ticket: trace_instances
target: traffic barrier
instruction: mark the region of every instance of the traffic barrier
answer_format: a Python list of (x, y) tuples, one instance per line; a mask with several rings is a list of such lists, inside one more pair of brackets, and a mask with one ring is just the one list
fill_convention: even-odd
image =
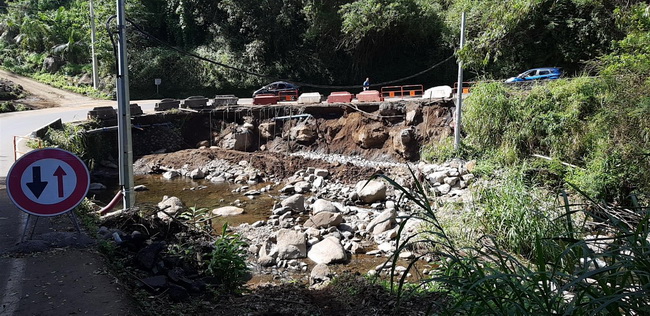
[[(30, 151), (34, 149), (31, 148), (35, 145), (39, 148), (43, 148), (43, 141), (39, 138), (30, 137), (26, 136), (14, 136), (13, 139), (14, 157), (14, 161), (15, 161), (21, 156), (24, 154), (28, 153)], [(32, 144), (32, 146), (22, 145), (24, 146), (19, 146), (19, 142), (21, 142), (21, 140), (26, 140), (27, 142)], [(22, 151), (18, 148), (20, 147), (24, 147), (27, 151)]]
[[(469, 94), (471, 90), (471, 87), (476, 83), (474, 82), (463, 82), (463, 87), (462, 94)], [(457, 94), (458, 88), (458, 82), (454, 83), (454, 87), (452, 91), (452, 94)]]
[(143, 110), (141, 108), (138, 104), (130, 104), (130, 114), (131, 116), (135, 116), (142, 115), (143, 114)]
[(116, 111), (113, 107), (109, 106), (104, 106), (100, 107), (94, 107), (93, 110), (89, 111), (87, 115), (87, 120), (91, 120), (95, 119), (102, 120), (116, 119), (117, 115)]
[(341, 92), (333, 92), (328, 96), (327, 101), (329, 103), (349, 103), (353, 100), (353, 96), (352, 94), (348, 92), (343, 91)]
[(154, 110), (157, 111), (165, 111), (173, 109), (178, 109), (180, 105), (180, 101), (179, 100), (171, 99), (163, 99), (159, 102), (155, 104)]
[(203, 108), (207, 106), (208, 99), (204, 97), (200, 96), (193, 96), (186, 99), (182, 100), (180, 104), (181, 108), (192, 108), (190, 109), (197, 108)]
[(438, 86), (436, 87), (430, 88), (424, 91), (422, 98), (425, 99), (442, 99), (451, 98), (453, 89), (449, 86)]
[(322, 102), (322, 96), (321, 94), (317, 92), (312, 92), (314, 93), (304, 93), (299, 96), (298, 101), (299, 104), (303, 104), (318, 103)]
[(268, 105), (277, 104), (279, 100), (279, 97), (273, 94), (259, 94), (253, 97), (253, 105)]
[(213, 106), (224, 106), (237, 105), (238, 103), (239, 98), (233, 95), (216, 95), (212, 103)]
[(279, 100), (286, 101), (294, 101), (298, 99), (298, 90), (286, 90), (282, 91), (279, 91), (278, 94)]
[(356, 95), (357, 100), (360, 102), (382, 102), (384, 99), (381, 95), (379, 91), (375, 90), (368, 90), (360, 93)]
[(423, 95), (423, 85), (404, 85), (402, 86), (392, 86), (382, 87), (381, 91), (381, 95), (384, 97), (394, 98), (395, 97), (415, 97)]

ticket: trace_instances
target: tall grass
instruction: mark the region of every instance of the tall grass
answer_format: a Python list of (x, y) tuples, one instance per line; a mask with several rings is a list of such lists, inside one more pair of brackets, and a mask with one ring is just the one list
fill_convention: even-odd
[[(586, 202), (581, 204), (569, 204), (565, 194), (565, 204), (556, 212), (562, 212), (559, 217), (547, 217), (542, 221), (555, 225), (543, 231), (533, 226), (538, 222), (523, 222), (515, 225), (522, 225), (521, 231), (530, 230), (531, 244), (526, 251), (526, 257), (522, 256), (522, 247), (503, 248), (510, 243), (499, 242), (499, 237), (486, 234), (477, 240), (473, 247), (458, 248), (438, 219), (437, 210), (430, 202), (419, 182), (412, 190), (401, 186), (389, 178), (379, 175), (398, 189), (404, 198), (409, 200), (419, 207), (421, 211), (401, 221), (397, 242), (397, 254), (406, 249), (428, 249), (419, 256), (434, 256), (439, 258), (440, 267), (434, 275), (420, 281), (416, 289), (442, 288), (451, 299), (450, 303), (442, 308), (446, 314), (488, 315), (647, 315), (650, 311), (650, 267), (649, 208), (637, 206), (633, 209), (628, 210), (596, 202), (576, 187), (570, 188)], [(393, 286), (400, 299), (410, 292), (405, 285), (406, 274), (415, 267), (413, 262), (407, 267), (407, 271)], [(407, 221), (419, 220), (426, 224), (417, 234), (407, 235), (404, 230)], [(574, 216), (585, 216), (593, 221), (592, 225), (573, 225)], [(598, 229), (603, 237), (587, 237)], [(594, 243), (606, 243), (607, 247), (593, 248)], [(478, 202), (477, 207), (490, 207), (491, 201), (484, 205)]]

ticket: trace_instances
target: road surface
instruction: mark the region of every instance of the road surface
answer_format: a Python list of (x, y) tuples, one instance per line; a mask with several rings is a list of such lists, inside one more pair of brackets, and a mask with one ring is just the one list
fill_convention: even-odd
[[(26, 78), (0, 71), (0, 78), (5, 78), (21, 85), (32, 95), (26, 101), (41, 109), (0, 114), (0, 315), (59, 315), (82, 314), (121, 315), (140, 314), (124, 289), (115, 279), (105, 272), (106, 268), (101, 258), (87, 246), (92, 241), (86, 233), (77, 234), (66, 216), (39, 218), (33, 238), (23, 243), (19, 243), (27, 217), (25, 213), (19, 210), (8, 198), (6, 190), (6, 176), (14, 160), (14, 136), (25, 136), (58, 119), (67, 122), (84, 120), (89, 110), (96, 106), (117, 106), (115, 101), (97, 100), (47, 86)], [(155, 100), (137, 101), (144, 111), (152, 111)], [(23, 152), (29, 151), (23, 144), (19, 144)]]

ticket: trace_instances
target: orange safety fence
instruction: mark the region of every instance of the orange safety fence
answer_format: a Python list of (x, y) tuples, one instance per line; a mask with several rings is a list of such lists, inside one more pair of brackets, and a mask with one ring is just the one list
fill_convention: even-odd
[(387, 86), (381, 88), (381, 94), (383, 97), (387, 97), (391, 98), (396, 97), (414, 97), (423, 95), (423, 85), (405, 85), (403, 86)]
[[(462, 92), (463, 94), (467, 94), (470, 93), (471, 87), (476, 83), (474, 82), (463, 82), (463, 87)], [(452, 90), (452, 94), (457, 94), (458, 88), (458, 82), (455, 82)]]
[(280, 100), (289, 101), (294, 101), (298, 99), (298, 90), (287, 90), (285, 91), (280, 91), (278, 92), (278, 96)]
[(18, 147), (18, 143), (21, 139), (25, 139), (28, 141), (32, 141), (37, 143), (38, 147), (36, 148), (43, 148), (43, 141), (40, 139), (32, 137), (22, 136), (14, 136), (13, 139), (14, 156), (14, 160), (15, 162), (18, 158), (18, 157), (23, 155), (30, 151), (31, 151), (31, 147), (29, 151), (25, 152), (19, 151)]

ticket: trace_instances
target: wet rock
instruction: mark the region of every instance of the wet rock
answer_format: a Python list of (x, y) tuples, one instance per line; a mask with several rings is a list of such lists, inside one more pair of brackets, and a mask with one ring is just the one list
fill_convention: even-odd
[(339, 211), (333, 203), (327, 200), (323, 199), (317, 199), (312, 205), (312, 210), (314, 214), (321, 212), (325, 212), (338, 213)]
[(281, 205), (295, 211), (300, 213), (305, 211), (305, 204), (304, 206), (305, 201), (304, 197), (300, 194), (295, 194), (281, 202)]
[(174, 170), (170, 170), (162, 174), (162, 177), (166, 179), (172, 179), (177, 177), (181, 175), (180, 174), (179, 172)]
[(162, 212), (157, 213), (159, 214), (161, 213), (165, 214), (174, 215), (180, 211), (184, 210), (184, 205), (182, 201), (177, 197), (171, 196), (173, 197), (164, 196), (161, 202), (159, 202), (157, 206)]
[(387, 189), (385, 183), (382, 181), (374, 180), (368, 181), (364, 180), (358, 182), (355, 187), (358, 199), (365, 203), (372, 203), (386, 199), (386, 191)]
[(340, 213), (336, 213), (325, 211), (316, 214), (310, 217), (304, 224), (305, 227), (324, 228), (336, 226), (342, 223), (343, 219), (342, 215)]
[(240, 215), (244, 213), (244, 209), (234, 206), (225, 206), (223, 207), (217, 208), (212, 210), (212, 214), (214, 215), (221, 216), (233, 216)]
[(331, 237), (324, 239), (316, 244), (312, 246), (308, 253), (308, 258), (317, 263), (321, 264), (327, 264), (341, 262), (346, 260), (346, 253), (343, 247), (340, 243), (338, 239)]
[(193, 179), (203, 179), (205, 176), (204, 172), (200, 169), (199, 170), (198, 168), (191, 171), (190, 171), (188, 176)]
[(289, 259), (304, 258), (307, 254), (306, 243), (306, 239), (304, 233), (298, 231), (286, 229), (282, 229), (278, 231), (277, 237), (278, 259)]

